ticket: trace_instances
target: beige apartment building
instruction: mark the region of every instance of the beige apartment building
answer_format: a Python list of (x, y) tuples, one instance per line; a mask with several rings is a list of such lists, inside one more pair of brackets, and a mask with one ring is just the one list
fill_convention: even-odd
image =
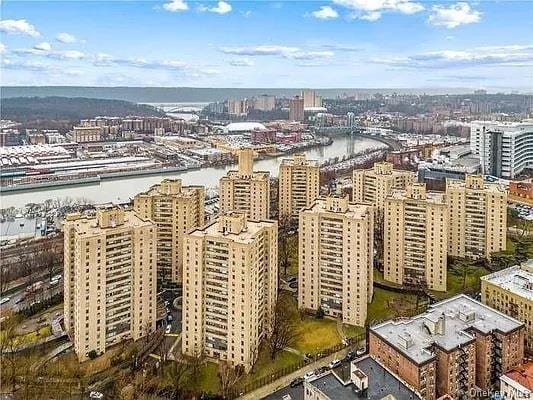
[(134, 212), (125, 210), (115, 205), (98, 209), (96, 217), (89, 218), (83, 217), (79, 214), (71, 214), (66, 217), (64, 241), (64, 304), (65, 326), (74, 345), (74, 349), (80, 361), (86, 360), (90, 352), (94, 351), (98, 354), (104, 353), (108, 347), (127, 339), (136, 340), (155, 330), (156, 316), (156, 227), (151, 221), (137, 217)]
[(280, 219), (287, 218), (297, 221), (299, 212), (304, 208), (310, 206), (315, 199), (319, 197), (320, 185), (320, 169), (318, 161), (314, 160), (307, 160), (305, 154), (296, 154), (290, 159), (285, 159), (281, 161), (279, 172), (279, 215)]
[(448, 212), (444, 194), (433, 192), (427, 192), (425, 184), (416, 183), (409, 186), (404, 190), (393, 190), (385, 200), (384, 223), (384, 279), (398, 284), (423, 284), (432, 290), (445, 291), (447, 280), (447, 264)]
[(257, 359), (260, 342), (271, 330), (277, 295), (278, 280), (277, 233), (277, 222), (268, 220), (258, 221), (247, 220), (245, 213), (229, 212), (221, 214), (214, 223), (190, 232), (186, 235), (184, 245), (184, 262), (182, 334), (182, 352), (187, 355), (203, 354), (208, 357), (217, 360), (224, 360), (235, 366), (242, 365), (248, 372)]
[(392, 373), (398, 375), (420, 394), (423, 399), (432, 400), (443, 398), (466, 400), (473, 398), (473, 390), (479, 388), (485, 391), (490, 390), (504, 372), (520, 365), (524, 356), (524, 324), (465, 295), (462, 294), (431, 305), (427, 312), (406, 320), (392, 320), (373, 326), (369, 330), (369, 348), (370, 356), (374, 357)]
[(313, 205), (301, 211), (299, 221), (299, 259), (298, 300), (299, 308), (315, 311), (320, 308), (329, 316), (342, 318), (343, 323), (359, 326), (365, 326), (367, 314), (367, 304), (371, 301), (373, 290), (373, 209), (372, 205), (349, 203), (348, 196), (335, 195), (315, 200)]
[(527, 352), (533, 353), (533, 259), (530, 260), (522, 265), (515, 266), (481, 277), (481, 301), (491, 307), (524, 323), (526, 331), (525, 336)]
[(484, 183), (482, 175), (467, 175), (465, 181), (453, 180), (447, 180), (446, 194), (449, 206), (449, 212), (448, 251), (451, 256), (475, 259), (480, 258), (490, 258), (491, 253), (506, 250), (507, 193), (500, 185)]
[(249, 148), (244, 148), (239, 150), (239, 166), (237, 171), (233, 170), (229, 171), (226, 176), (222, 177), (219, 184), (220, 192), (220, 212), (232, 211), (245, 212), (250, 220), (261, 220), (269, 218), (270, 202), (270, 173), (266, 171), (253, 172), (253, 162), (254, 150)]
[(354, 202), (368, 202), (374, 205), (379, 215), (382, 215), (386, 198), (393, 189), (405, 189), (408, 185), (413, 184), (416, 180), (416, 173), (409, 171), (397, 170), (393, 169), (393, 164), (388, 162), (376, 162), (372, 169), (358, 170), (353, 170), (353, 189), (352, 198)]
[(190, 229), (204, 225), (204, 214), (205, 190), (203, 186), (182, 186), (181, 179), (164, 179), (160, 184), (154, 185), (147, 191), (136, 195), (134, 199), (134, 209), (139, 217), (152, 220), (157, 226), (157, 238), (156, 247), (157, 251), (158, 285), (168, 286), (170, 282), (181, 284), (182, 280), (183, 237)]

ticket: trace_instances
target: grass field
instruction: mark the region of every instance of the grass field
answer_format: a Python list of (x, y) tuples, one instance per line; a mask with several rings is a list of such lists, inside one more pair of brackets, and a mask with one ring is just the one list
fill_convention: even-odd
[(368, 306), (368, 311), (367, 322), (371, 323), (375, 321), (379, 321), (397, 317), (405, 314), (409, 314), (413, 312), (416, 306), (416, 296), (411, 294), (403, 293), (399, 293), (375, 287), (372, 301)]

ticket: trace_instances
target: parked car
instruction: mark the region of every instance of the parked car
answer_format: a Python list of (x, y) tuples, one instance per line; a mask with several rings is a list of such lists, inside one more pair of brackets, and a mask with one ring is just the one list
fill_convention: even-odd
[(360, 348), (356, 350), (356, 355), (359, 356), (364, 355), (366, 352), (366, 348), (362, 347), (364, 348)]
[(337, 367), (341, 365), (341, 360), (336, 359), (332, 361), (328, 364), (328, 366), (331, 370), (332, 369)]
[(311, 379), (316, 377), (315, 372), (313, 371), (311, 371), (304, 374), (303, 378), (305, 381), (309, 381)]
[(3, 297), (5, 298), (1, 298), (0, 301), (0, 305), (4, 304), (10, 301), (10, 298), (8, 297)]
[(165, 334), (166, 332), (167, 334), (171, 332), (172, 327), (170, 323), (169, 326), (168, 324), (165, 330)]
[(91, 399), (96, 399), (98, 400), (103, 399), (103, 393), (96, 391), (91, 391), (89, 397)]
[(290, 394), (287, 394), (283, 396), (282, 399), (283, 400), (292, 400), (292, 398)]
[(315, 369), (315, 374), (318, 375), (322, 374), (327, 371), (328, 371), (328, 366), (323, 366), (319, 367), (316, 371)]
[(356, 354), (354, 351), (351, 351), (347, 353), (344, 359), (344, 361), (349, 362), (355, 359), (357, 355)]
[(292, 388), (296, 387), (304, 383), (304, 378), (299, 377), (290, 382), (290, 387)]

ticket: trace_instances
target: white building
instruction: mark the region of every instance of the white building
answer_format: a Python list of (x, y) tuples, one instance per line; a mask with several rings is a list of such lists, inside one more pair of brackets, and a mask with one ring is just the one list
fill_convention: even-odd
[(504, 178), (511, 179), (522, 172), (524, 169), (533, 167), (533, 119), (517, 122), (481, 121), (475, 121), (471, 123), (471, 128), (470, 145), (473, 154), (479, 156), (483, 174), (491, 175)]

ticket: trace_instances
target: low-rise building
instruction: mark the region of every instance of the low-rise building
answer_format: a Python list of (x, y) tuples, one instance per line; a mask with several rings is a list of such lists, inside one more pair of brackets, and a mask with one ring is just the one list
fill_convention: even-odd
[(529, 362), (524, 364), (505, 373), (500, 379), (500, 396), (506, 400), (526, 400), (533, 399), (533, 362)]
[(523, 322), (526, 329), (526, 347), (530, 352), (533, 351), (533, 258), (526, 263), (512, 267), (481, 277), (481, 301), (489, 306)]
[(412, 400), (420, 399), (419, 394), (402, 379), (387, 369), (374, 358), (370, 356), (366, 356), (360, 359), (350, 362), (349, 376), (344, 377), (341, 371), (328, 371), (322, 375), (304, 382), (304, 400), (351, 400), (360, 399), (377, 400), (381, 399)]
[(369, 351), (377, 360), (412, 386), (425, 399), (430, 400), (446, 396), (456, 399), (468, 399), (476, 387), (488, 392), (504, 372), (520, 365), (524, 355), (524, 324), (463, 294), (434, 304), (425, 312), (407, 320), (389, 321), (374, 326), (369, 329)]

